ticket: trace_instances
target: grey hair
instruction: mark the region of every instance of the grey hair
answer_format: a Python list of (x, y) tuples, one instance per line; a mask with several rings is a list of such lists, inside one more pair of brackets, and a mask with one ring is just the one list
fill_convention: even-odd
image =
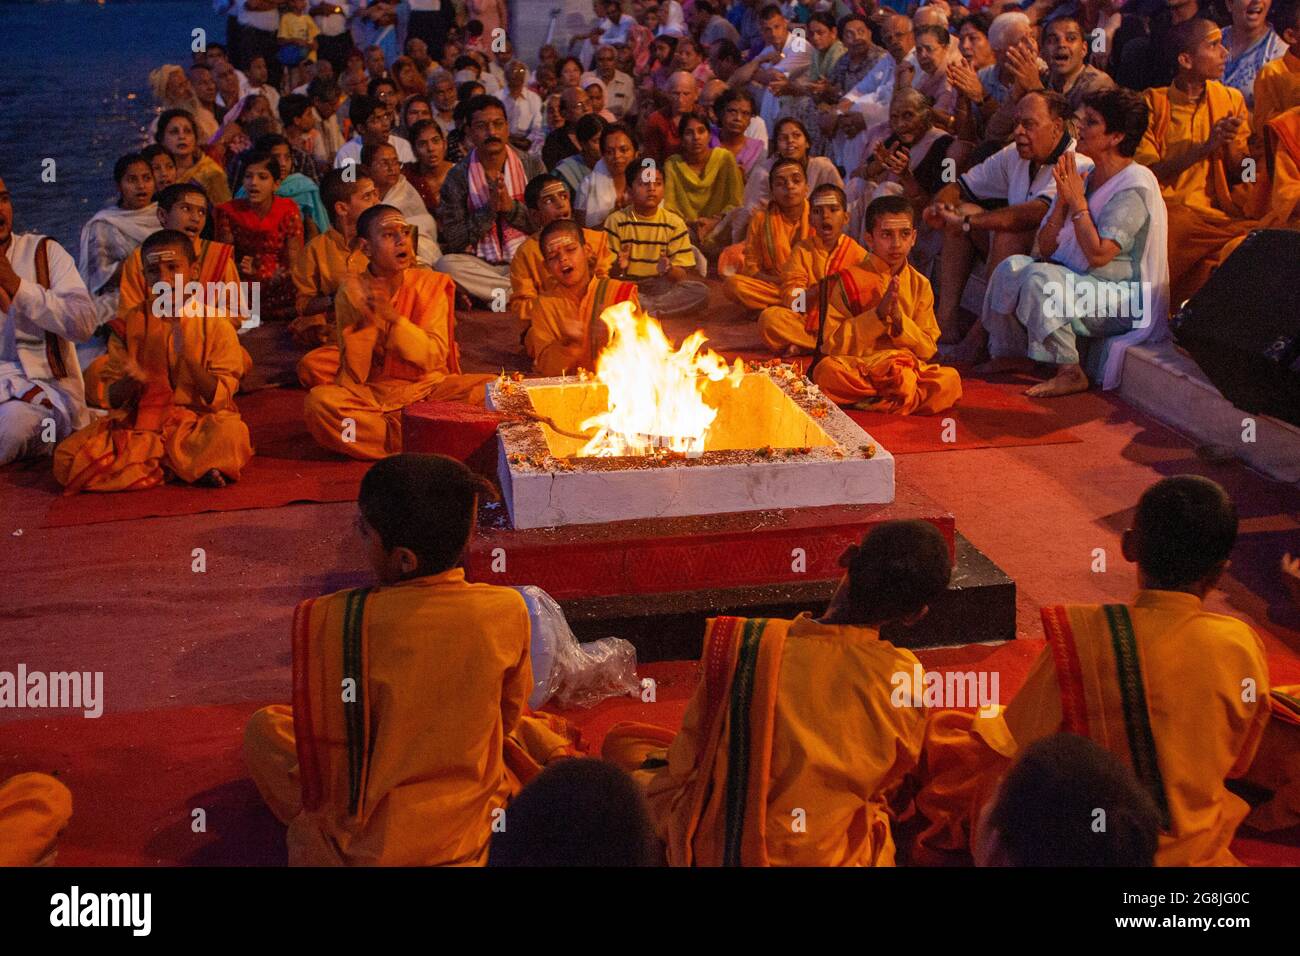
[(988, 38), (990, 45), (995, 51), (1002, 52), (1009, 48), (1013, 42), (1012, 37), (1016, 34), (1029, 31), (1032, 25), (1030, 19), (1025, 13), (1018, 11), (1011, 11), (1000, 14), (992, 21), (988, 33)]

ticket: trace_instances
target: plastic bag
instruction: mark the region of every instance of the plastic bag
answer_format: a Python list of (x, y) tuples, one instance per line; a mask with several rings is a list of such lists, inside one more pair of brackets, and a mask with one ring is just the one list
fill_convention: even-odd
[(579, 645), (560, 607), (549, 594), (537, 586), (516, 586), (527, 604), (531, 623), (531, 660), (534, 677), (534, 685), (528, 704), (534, 710), (549, 702), (561, 707), (589, 707), (607, 698), (640, 692), (640, 684), (636, 674), (636, 650), (627, 640), (611, 637)]

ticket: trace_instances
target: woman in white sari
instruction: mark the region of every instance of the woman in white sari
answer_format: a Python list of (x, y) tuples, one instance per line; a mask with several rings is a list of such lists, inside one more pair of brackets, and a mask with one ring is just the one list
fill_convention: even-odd
[(1095, 92), (1086, 97), (1076, 148), (1096, 164), (1085, 180), (1078, 172), (1073, 152), (1063, 153), (1054, 170), (1057, 194), (1037, 236), (1038, 259), (1018, 254), (1003, 261), (990, 278), (982, 315), (993, 360), (984, 369), (997, 371), (1025, 364), (1026, 359), (1051, 364), (1057, 370), (1050, 379), (1026, 390), (1031, 397), (1052, 397), (1086, 390), (1091, 382), (1080, 361), (1077, 335), (1101, 340), (1089, 363), (1105, 389), (1117, 386), (1127, 346), (1166, 334), (1168, 314), (1168, 237), (1166, 207), (1155, 175), (1132, 159), (1147, 127), (1149, 112), (1142, 96), (1125, 88)]
[(637, 144), (632, 130), (621, 122), (607, 125), (601, 135), (601, 158), (588, 177), (583, 180), (575, 198), (575, 220), (589, 228), (600, 230), (609, 214), (629, 203), (625, 171), (636, 155)]
[(161, 228), (157, 213), (157, 205), (152, 201), (155, 185), (150, 163), (144, 156), (134, 153), (121, 157), (115, 164), (114, 177), (119, 193), (118, 202), (97, 212), (81, 230), (78, 270), (95, 303), (100, 325), (116, 318), (122, 267), (126, 259), (149, 235)]

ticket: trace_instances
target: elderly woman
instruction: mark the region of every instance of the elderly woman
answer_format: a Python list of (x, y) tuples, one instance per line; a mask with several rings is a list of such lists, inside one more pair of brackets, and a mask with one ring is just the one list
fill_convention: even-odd
[(668, 157), (664, 172), (665, 180), (664, 207), (682, 217), (689, 226), (695, 243), (702, 247), (724, 215), (742, 203), (744, 186), (740, 169), (732, 153), (727, 149), (709, 145), (712, 134), (707, 116), (700, 112), (693, 111), (683, 114), (678, 123), (678, 132), (681, 138), (681, 152)]
[(807, 129), (801, 121), (792, 117), (784, 117), (776, 123), (773, 136), (769, 144), (769, 157), (754, 166), (747, 178), (742, 206), (728, 215), (723, 227), (729, 231), (729, 242), (743, 242), (747, 234), (749, 220), (755, 211), (766, 207), (770, 197), (769, 183), (771, 165), (779, 159), (789, 158), (798, 160), (804, 165), (809, 193), (822, 183), (831, 183), (841, 188), (845, 186), (840, 173), (829, 158), (821, 156), (810, 156), (811, 142)]
[(1041, 261), (1020, 254), (1004, 260), (991, 275), (981, 320), (989, 335), (990, 372), (1026, 364), (1026, 359), (1052, 364), (1056, 374), (1025, 392), (1032, 397), (1053, 397), (1087, 390), (1090, 380), (1080, 363), (1077, 336), (1105, 339), (1097, 365), (1104, 389), (1117, 386), (1125, 348), (1164, 330), (1168, 307), (1167, 220), (1160, 186), (1152, 172), (1132, 159), (1148, 125), (1148, 109), (1142, 96), (1124, 88), (1090, 93), (1085, 99), (1076, 149), (1093, 160), (1095, 168), (1083, 179), (1077, 170), (1074, 152), (1064, 152), (1053, 170), (1058, 193), (1036, 236)]
[(728, 90), (716, 99), (714, 110), (717, 121), (717, 130), (712, 144), (728, 149), (735, 157), (745, 177), (763, 159), (766, 145), (763, 141), (745, 135), (751, 121), (757, 110), (757, 105), (752, 95), (746, 90)]
[(194, 119), (186, 110), (168, 110), (160, 116), (155, 140), (171, 154), (175, 162), (178, 182), (193, 182), (203, 188), (210, 201), (215, 204), (228, 201), (232, 196), (224, 168), (203, 151)]
[(896, 91), (891, 102), (889, 122), (872, 128), (868, 133), (867, 159), (851, 176), (847, 190), (851, 206), (850, 235), (863, 235), (862, 214), (873, 199), (886, 194), (903, 195), (911, 201), (918, 212), (930, 203), (931, 196), (943, 186), (944, 160), (955, 138), (935, 124), (935, 116), (929, 98), (913, 87), (904, 87)]
[(157, 207), (153, 200), (155, 185), (150, 163), (142, 154), (134, 153), (118, 158), (112, 174), (119, 194), (115, 203), (97, 212), (81, 230), (78, 270), (95, 303), (100, 324), (110, 321), (116, 316), (122, 267), (128, 257), (147, 237), (158, 229)]

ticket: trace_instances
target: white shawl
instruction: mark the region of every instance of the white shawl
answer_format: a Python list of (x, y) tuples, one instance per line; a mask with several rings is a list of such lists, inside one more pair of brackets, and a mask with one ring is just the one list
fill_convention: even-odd
[[(1136, 162), (1131, 163), (1096, 190), (1087, 200), (1094, 222), (1111, 197), (1124, 189), (1137, 189), (1143, 193), (1150, 218), (1146, 240), (1139, 266), (1143, 295), (1143, 318), (1131, 331), (1102, 339), (1101, 385), (1103, 389), (1111, 389), (1119, 385), (1126, 349), (1147, 340), (1160, 341), (1168, 337), (1169, 291), (1167, 210), (1157, 179), (1148, 168)], [(1072, 221), (1068, 220), (1059, 233), (1057, 248), (1051, 259), (1077, 272), (1086, 273), (1091, 267), (1079, 244)]]
[(151, 203), (140, 209), (131, 211), (115, 206), (109, 206), (95, 213), (81, 230), (78, 270), (88, 290), (93, 294), (98, 294), (103, 285), (109, 280), (118, 267), (148, 236), (162, 228), (159, 223), (156, 203)]
[(593, 230), (603, 228), (604, 220), (614, 211), (617, 200), (617, 193), (612, 177), (604, 160), (601, 159), (581, 184), (574, 204), (576, 209), (585, 212), (585, 226)]

